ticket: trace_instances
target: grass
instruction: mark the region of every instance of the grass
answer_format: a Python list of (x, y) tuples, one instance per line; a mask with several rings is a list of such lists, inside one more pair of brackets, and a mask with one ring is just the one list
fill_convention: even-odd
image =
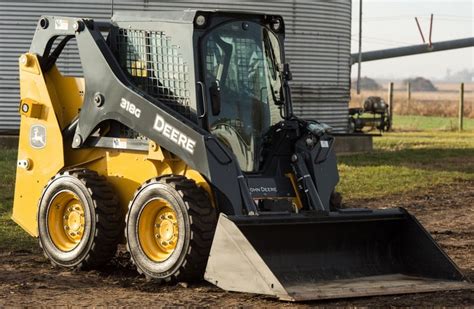
[[(474, 131), (459, 133), (455, 132), (433, 131), (432, 132), (388, 133), (383, 136), (374, 138), (374, 149), (372, 153), (344, 156), (338, 158), (341, 179), (337, 189), (343, 194), (345, 200), (368, 198), (374, 198), (416, 190), (421, 191), (426, 188), (463, 180), (474, 180)], [(21, 249), (38, 250), (36, 240), (30, 237), (10, 219), (12, 206), (16, 155), (16, 150), (0, 150), (0, 251), (8, 251)]]
[[(447, 117), (425, 116), (419, 116), (397, 115), (395, 114), (393, 118), (394, 128), (395, 130), (412, 131), (439, 130), (452, 131), (458, 129), (458, 124), (459, 120), (455, 117)], [(474, 130), (474, 119), (470, 118), (465, 118), (464, 121), (464, 126), (463, 126), (465, 130)]]
[(372, 153), (339, 157), (339, 168), (341, 179), (338, 188), (346, 199), (374, 198), (394, 194), (398, 194), (462, 180), (474, 180), (474, 132), (441, 132), (432, 132), (388, 133), (382, 137), (374, 137), (374, 149)]
[(12, 206), (15, 178), (16, 161), (17, 151), (10, 149), (0, 149), (0, 250), (18, 250), (23, 249), (36, 250), (38, 246), (35, 239), (31, 237), (10, 219)]

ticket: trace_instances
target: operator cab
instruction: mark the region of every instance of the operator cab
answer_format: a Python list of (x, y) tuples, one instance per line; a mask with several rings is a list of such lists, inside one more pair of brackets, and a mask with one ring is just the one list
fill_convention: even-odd
[(238, 161), (243, 172), (257, 172), (260, 168), (260, 160), (264, 136), (273, 125), (281, 121), (284, 115), (283, 105), (284, 100), (281, 68), (284, 60), (283, 49), (284, 30), (282, 17), (276, 16), (232, 14), (236, 18), (225, 18), (226, 14), (222, 15), (202, 15), (198, 12), (195, 21), (198, 49), (197, 71), (201, 73), (201, 79), (204, 85), (205, 111), (205, 127), (232, 150)]

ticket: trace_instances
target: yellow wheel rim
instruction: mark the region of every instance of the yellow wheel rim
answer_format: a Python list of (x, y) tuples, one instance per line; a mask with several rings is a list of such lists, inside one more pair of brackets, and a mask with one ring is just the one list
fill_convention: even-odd
[(71, 251), (78, 245), (83, 238), (85, 221), (84, 216), (84, 207), (78, 196), (69, 191), (61, 191), (53, 199), (50, 205), (48, 215), (48, 231), (52, 241), (56, 247), (63, 251)]
[(176, 211), (169, 205), (169, 203), (162, 199), (155, 199), (148, 202), (144, 207), (140, 215), (138, 223), (138, 237), (142, 249), (149, 259), (156, 262), (163, 262), (173, 253), (177, 245), (179, 233)]

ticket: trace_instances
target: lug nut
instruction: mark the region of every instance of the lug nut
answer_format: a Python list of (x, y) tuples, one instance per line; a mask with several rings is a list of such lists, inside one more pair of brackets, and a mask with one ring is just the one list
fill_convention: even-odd
[(155, 237), (159, 239), (160, 238), (162, 237), (158, 234), (156, 234)]

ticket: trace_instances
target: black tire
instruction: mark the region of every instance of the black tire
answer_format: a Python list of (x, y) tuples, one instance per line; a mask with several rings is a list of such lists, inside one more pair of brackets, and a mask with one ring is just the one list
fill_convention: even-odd
[[(106, 263), (114, 256), (123, 231), (123, 217), (115, 196), (112, 190), (104, 178), (100, 176), (95, 172), (85, 169), (75, 169), (60, 173), (51, 179), (44, 190), (39, 205), (38, 218), (39, 242), (46, 256), (53, 265), (70, 268), (85, 269), (95, 268)], [(53, 240), (56, 236), (51, 234), (55, 229), (49, 225), (55, 225), (55, 220), (51, 220), (53, 203), (57, 197), (62, 194), (74, 194), (82, 204), (83, 210), (83, 225), (82, 237), (74, 248), (68, 250), (58, 247), (58, 243)]]
[(330, 211), (338, 211), (338, 210), (343, 208), (342, 201), (342, 197), (341, 193), (334, 191), (331, 193), (330, 200)]
[[(131, 255), (131, 259), (140, 274), (144, 275), (149, 279), (153, 279), (159, 282), (195, 281), (202, 280), (209, 254), (215, 230), (217, 220), (215, 210), (212, 206), (206, 191), (198, 186), (194, 181), (181, 176), (166, 176), (149, 180), (138, 189), (133, 199), (130, 203), (126, 221), (125, 235), (127, 240), (127, 248)], [(176, 221), (179, 231), (175, 247), (168, 257), (163, 261), (153, 260), (146, 254), (140, 242), (139, 229), (139, 224), (142, 211), (153, 200), (165, 200), (176, 214)]]

